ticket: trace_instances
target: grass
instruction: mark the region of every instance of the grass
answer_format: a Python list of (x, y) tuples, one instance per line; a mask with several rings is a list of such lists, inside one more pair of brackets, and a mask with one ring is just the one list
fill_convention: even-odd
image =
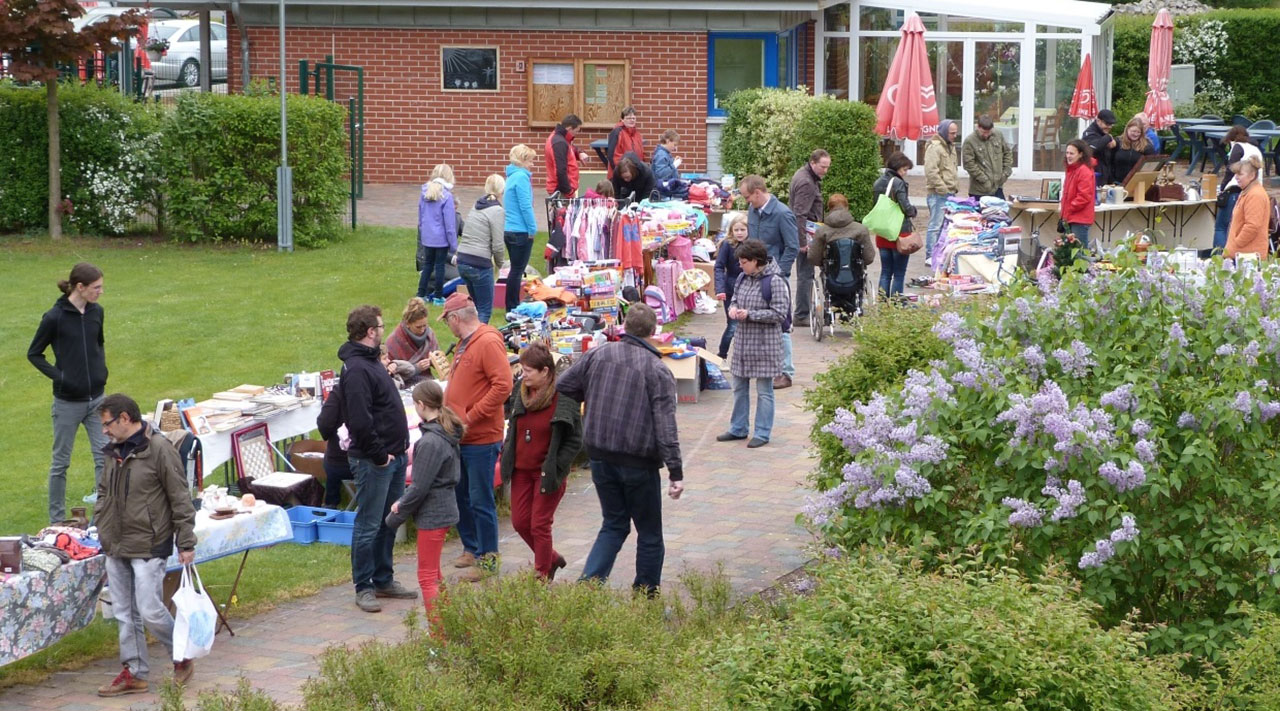
[[(148, 239), (67, 239), (54, 243), (43, 237), (0, 237), (0, 271), (7, 299), (0, 313), (0, 341), (10, 345), (0, 354), (0, 410), (9, 420), (0, 447), (6, 465), (0, 474), (0, 536), (36, 532), (46, 524), (51, 394), (50, 382), (27, 362), (24, 354), (41, 316), (59, 295), (55, 285), (77, 261), (91, 261), (103, 270), (108, 392), (126, 392), (146, 411), (160, 398), (205, 397), (218, 390), (244, 383), (278, 383), (285, 373), (339, 368), (336, 350), (346, 338), (344, 321), (350, 308), (365, 303), (381, 305), (389, 323), (396, 322), (406, 300), (416, 292), (417, 276), (412, 268), (414, 229), (362, 227), (342, 242), (323, 249), (284, 254), (265, 247), (180, 245)], [(286, 544), (252, 553), (232, 616), (245, 617), (349, 578), (349, 548)], [(43, 652), (0, 669), (0, 688), (115, 653), (115, 624), (99, 620)], [(68, 476), (68, 507), (92, 490), (93, 465), (86, 435), (80, 431)], [(230, 586), (240, 560), (233, 557), (202, 565), (202, 575), (215, 593)], [(444, 325), (432, 323), (443, 346), (455, 340)], [(539, 256), (547, 236), (541, 234), (533, 252)], [(503, 312), (498, 309), (492, 322), (501, 323)]]

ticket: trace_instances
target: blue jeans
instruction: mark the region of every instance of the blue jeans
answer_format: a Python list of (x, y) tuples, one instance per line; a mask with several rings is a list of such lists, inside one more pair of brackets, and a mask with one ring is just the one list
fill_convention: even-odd
[[(754, 437), (769, 441), (774, 417), (775, 398), (772, 377), (755, 378), (757, 395), (754, 429)], [(738, 436), (744, 437), (751, 433), (749, 429), (750, 407), (750, 386), (752, 378), (733, 377), (734, 400), (729, 433)]]
[(782, 333), (783, 361), (782, 373), (788, 377), (794, 377), (795, 371), (793, 360), (792, 334), (789, 332)]
[(1069, 223), (1070, 232), (1077, 238), (1083, 249), (1088, 249), (1089, 245), (1089, 238), (1090, 224), (1083, 224)]
[[(443, 292), (446, 266), (449, 260), (449, 247), (426, 247), (424, 267), (420, 275), (417, 296), (421, 298), (443, 298)], [(434, 273), (435, 280), (435, 290), (431, 291), (431, 278)]]
[(527, 233), (504, 232), (504, 241), (509, 256), (510, 269), (506, 282), (505, 309), (509, 311), (514, 310), (521, 303), (521, 290), (523, 273), (529, 262), (533, 246), (533, 240), (531, 235)]
[(1213, 251), (1202, 250), (1208, 254), (1200, 254), (1201, 258), (1207, 258), (1213, 254), (1219, 254), (1225, 249), (1235, 206), (1240, 192), (1233, 191), (1226, 197), (1226, 204), (1218, 209), (1215, 220), (1213, 243)]
[(492, 311), (494, 290), (494, 276), (492, 267), (486, 268), (478, 268), (459, 261), (457, 268), (477, 309), (480, 323), (488, 323)]
[(593, 459), (590, 463), (592, 478), (600, 502), (603, 521), (582, 573), (581, 579), (608, 580), (619, 550), (629, 535), (633, 522), (637, 533), (636, 572), (633, 587), (650, 593), (659, 587), (665, 552), (662, 529), (661, 502), (661, 480), (657, 469), (628, 467)]
[(925, 253), (926, 259), (932, 259), (934, 248), (938, 241), (944, 218), (944, 211), (948, 196), (930, 193), (927, 196), (927, 205), (929, 212), (929, 217), (926, 236)]
[(905, 276), (910, 256), (899, 253), (896, 249), (878, 248), (881, 261), (881, 267), (879, 283), (879, 291), (886, 296), (902, 295), (904, 287)]
[(494, 488), (494, 472), (500, 448), (500, 443), (460, 445), (461, 467), (461, 477), (455, 489), (456, 499), (459, 511), (458, 531), (465, 551), (477, 557), (498, 552), (498, 527)]
[(724, 303), (724, 308), (727, 324), (722, 334), (717, 355), (722, 359), (726, 358), (739, 322), (728, 317), (728, 304), (729, 300), (727, 297)]
[(404, 493), (407, 456), (399, 453), (385, 466), (378, 466), (368, 459), (347, 455), (357, 488), (357, 507), (353, 533), (351, 552), (353, 582), (357, 592), (369, 589), (387, 588), (394, 582), (393, 553), (395, 530), (387, 527), (384, 521), (392, 506)]

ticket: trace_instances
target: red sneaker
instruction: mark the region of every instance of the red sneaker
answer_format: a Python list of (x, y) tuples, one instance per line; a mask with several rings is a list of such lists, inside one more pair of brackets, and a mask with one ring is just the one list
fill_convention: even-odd
[(114, 697), (129, 694), (144, 693), (148, 692), (148, 685), (146, 681), (135, 678), (126, 665), (120, 674), (109, 684), (99, 687), (97, 692), (100, 697)]

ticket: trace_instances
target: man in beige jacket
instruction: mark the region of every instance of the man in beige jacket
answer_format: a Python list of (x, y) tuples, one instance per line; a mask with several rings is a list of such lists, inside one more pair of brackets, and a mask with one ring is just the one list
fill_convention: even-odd
[(929, 217), (926, 239), (926, 264), (931, 267), (934, 248), (937, 243), (943, 220), (943, 212), (947, 198), (958, 193), (957, 165), (958, 157), (955, 144), (959, 137), (959, 125), (950, 120), (944, 120), (939, 124), (937, 133), (929, 140), (925, 152), (925, 166), (927, 201)]

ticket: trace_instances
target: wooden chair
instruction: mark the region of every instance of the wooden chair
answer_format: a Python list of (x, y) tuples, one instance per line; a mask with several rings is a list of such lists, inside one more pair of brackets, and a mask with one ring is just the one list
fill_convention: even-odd
[(1059, 114), (1047, 116), (1035, 116), (1033, 120), (1033, 149), (1037, 152), (1039, 163), (1043, 166), (1052, 166), (1056, 164), (1061, 147), (1059, 137), (1062, 120)]

